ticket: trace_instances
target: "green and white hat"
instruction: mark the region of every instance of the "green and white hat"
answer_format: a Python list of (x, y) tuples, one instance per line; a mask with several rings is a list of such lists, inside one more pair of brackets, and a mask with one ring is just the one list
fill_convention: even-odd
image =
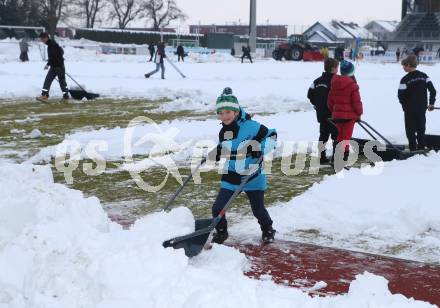
[(216, 105), (216, 112), (219, 113), (224, 110), (228, 110), (237, 111), (237, 113), (240, 109), (240, 106), (237, 98), (233, 95), (232, 90), (232, 89), (228, 87), (223, 90), (223, 91), (221, 95), (217, 98)]

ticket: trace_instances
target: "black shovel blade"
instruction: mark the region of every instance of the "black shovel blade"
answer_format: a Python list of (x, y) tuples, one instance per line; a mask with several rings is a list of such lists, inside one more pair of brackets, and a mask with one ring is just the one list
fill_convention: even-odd
[(76, 100), (81, 100), (84, 98), (88, 99), (86, 100), (91, 100), (95, 99), (99, 97), (99, 94), (94, 93), (90, 93), (86, 91), (80, 89), (77, 89), (73, 90), (69, 90), (70, 95)]
[(96, 93), (90, 93), (88, 91), (85, 95), (86, 99), (88, 100), (92, 100), (98, 98), (100, 95)]
[(399, 156), (398, 159), (401, 160), (405, 160), (414, 156), (419, 155), (425, 155), (430, 151), (424, 150), (419, 150), (417, 151), (402, 151)]
[(72, 98), (74, 98), (76, 100), (82, 100), (85, 96), (88, 93), (82, 90), (69, 90), (69, 92)]
[(196, 220), (195, 225), (196, 231), (187, 235), (174, 238), (167, 241), (163, 242), (163, 247), (166, 248), (171, 247), (175, 249), (184, 249), (186, 256), (190, 258), (198, 255), (202, 251), (206, 244), (213, 230), (210, 226), (212, 222), (212, 219), (204, 219), (200, 220)]

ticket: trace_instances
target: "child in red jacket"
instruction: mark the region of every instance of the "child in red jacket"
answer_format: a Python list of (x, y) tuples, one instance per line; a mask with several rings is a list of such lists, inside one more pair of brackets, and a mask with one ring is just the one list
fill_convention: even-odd
[(329, 92), (328, 105), (329, 109), (332, 114), (332, 118), (338, 129), (338, 133), (337, 142), (343, 142), (344, 150), (344, 161), (348, 160), (349, 152), (349, 143), (351, 139), (355, 123), (358, 121), (363, 113), (363, 108), (360, 96), (359, 87), (354, 76), (355, 66), (350, 62), (346, 61), (342, 61), (340, 65), (341, 76), (334, 76), (332, 80), (330, 94)]

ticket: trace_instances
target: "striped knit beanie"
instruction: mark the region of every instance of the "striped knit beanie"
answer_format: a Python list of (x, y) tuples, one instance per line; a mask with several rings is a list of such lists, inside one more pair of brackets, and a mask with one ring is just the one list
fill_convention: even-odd
[(237, 111), (237, 113), (240, 109), (239, 103), (237, 98), (233, 95), (232, 90), (232, 89), (228, 87), (223, 90), (223, 91), (221, 95), (217, 98), (216, 105), (216, 112), (219, 113), (224, 110), (228, 110)]

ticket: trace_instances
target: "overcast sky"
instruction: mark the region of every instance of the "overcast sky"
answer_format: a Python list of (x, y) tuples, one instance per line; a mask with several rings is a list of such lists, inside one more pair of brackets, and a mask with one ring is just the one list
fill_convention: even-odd
[[(363, 25), (369, 21), (377, 19), (392, 20), (400, 20), (401, 8), (401, 0), (307, 0), (303, 1), (291, 0), (257, 0), (257, 22), (260, 24), (265, 24), (269, 21), (270, 24), (305, 25), (310, 25), (318, 20), (327, 21), (334, 19), (357, 22)], [(185, 24), (198, 24), (199, 20), (202, 24), (210, 24), (214, 23), (219, 24), (237, 22), (240, 20), (244, 23), (248, 23), (249, 19), (249, 0), (176, 0), (179, 6), (189, 17)]]

